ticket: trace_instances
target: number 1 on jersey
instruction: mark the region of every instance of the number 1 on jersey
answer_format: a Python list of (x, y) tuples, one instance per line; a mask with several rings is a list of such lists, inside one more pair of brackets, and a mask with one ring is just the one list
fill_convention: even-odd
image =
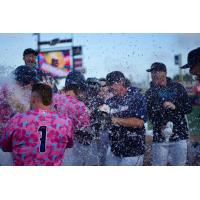
[(46, 143), (46, 133), (47, 129), (46, 131), (46, 126), (40, 126), (38, 130), (41, 134), (42, 135), (40, 139), (41, 143), (40, 144), (40, 152), (45, 152), (46, 150), (46, 145), (45, 147)]

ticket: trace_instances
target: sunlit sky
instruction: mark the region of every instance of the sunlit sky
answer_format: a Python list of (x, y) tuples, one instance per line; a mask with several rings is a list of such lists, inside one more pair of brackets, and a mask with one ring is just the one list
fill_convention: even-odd
[[(74, 45), (83, 45), (83, 58), (84, 66), (86, 69), (86, 77), (105, 77), (107, 73), (116, 70), (120, 70), (128, 77), (132, 76), (133, 80), (137, 82), (147, 81), (147, 74), (146, 69), (149, 68), (152, 63), (157, 61), (165, 63), (167, 66), (169, 76), (171, 77), (179, 72), (178, 66), (174, 65), (174, 55), (181, 53), (182, 55), (182, 64), (186, 62), (188, 51), (199, 46), (200, 46), (200, 34), (153, 34), (149, 33), (141, 34), (128, 33), (124, 34), (115, 33), (111, 34), (110, 33), (100, 34), (86, 34), (82, 33), (78, 34), (60, 33), (57, 34), (53, 33), (50, 34), (44, 33), (41, 34), (41, 40), (50, 40), (56, 38), (64, 39), (73, 37), (74, 41)], [(9, 69), (13, 69), (19, 65), (23, 64), (22, 54), (25, 48), (32, 48), (37, 49), (37, 42), (36, 37), (31, 33), (11, 33), (5, 34), (0, 34), (0, 66), (9, 67)], [(54, 47), (61, 47), (58, 45)]]

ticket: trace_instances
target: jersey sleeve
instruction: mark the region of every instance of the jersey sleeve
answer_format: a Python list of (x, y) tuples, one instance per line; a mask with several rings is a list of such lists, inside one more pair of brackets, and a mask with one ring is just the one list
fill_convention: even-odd
[(3, 132), (0, 139), (0, 145), (3, 151), (8, 152), (12, 152), (12, 145), (13, 139), (13, 135), (15, 132), (15, 126), (17, 122), (18, 117), (16, 116), (15, 116), (9, 120), (3, 130)]
[(145, 122), (147, 121), (147, 105), (146, 98), (142, 95), (141, 94), (137, 94), (135, 99), (132, 103), (132, 106), (130, 106), (133, 117), (135, 117), (141, 119)]
[(90, 125), (90, 118), (89, 114), (87, 110), (87, 108), (85, 104), (81, 102), (79, 107), (79, 111), (77, 129), (82, 130), (83, 130), (88, 126)]
[(68, 136), (67, 134), (68, 138), (68, 142), (66, 148), (71, 148), (72, 147), (74, 142), (73, 143), (74, 139), (74, 126), (71, 120), (69, 119), (67, 119), (68, 127)]

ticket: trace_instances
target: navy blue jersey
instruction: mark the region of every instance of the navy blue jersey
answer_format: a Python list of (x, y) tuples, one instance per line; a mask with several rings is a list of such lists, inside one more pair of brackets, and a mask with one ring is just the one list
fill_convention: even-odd
[[(154, 142), (164, 142), (165, 138), (162, 136), (161, 131), (162, 126), (166, 125), (168, 121), (170, 121), (174, 123), (173, 132), (174, 134), (170, 137), (170, 141), (173, 142), (181, 140), (188, 139), (188, 129), (186, 120), (185, 115), (191, 112), (192, 110), (192, 105), (185, 89), (181, 84), (174, 82), (169, 78), (167, 78), (167, 83), (166, 87), (161, 87), (156, 85), (152, 82), (147, 92), (146, 91), (147, 105), (148, 117), (151, 122), (153, 125)], [(167, 101), (172, 102), (176, 107), (176, 109), (174, 110), (164, 108), (163, 104)]]
[[(110, 129), (110, 137), (111, 151), (112, 151), (114, 155), (121, 157), (131, 157), (140, 155), (144, 154), (145, 146), (145, 128), (143, 127), (141, 128), (127, 127), (116, 125), (112, 125)], [(131, 87), (132, 88), (129, 88), (126, 95), (122, 97), (115, 96), (110, 99), (106, 102), (110, 107), (111, 109), (111, 113), (112, 117), (125, 118), (131, 118), (135, 117), (141, 119), (142, 119), (145, 123), (147, 119), (146, 106), (146, 101), (145, 97), (140, 94), (139, 89)]]

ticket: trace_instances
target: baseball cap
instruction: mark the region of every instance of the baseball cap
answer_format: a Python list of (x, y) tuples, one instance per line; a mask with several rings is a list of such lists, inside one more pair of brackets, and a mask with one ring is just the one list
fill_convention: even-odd
[(150, 69), (145, 70), (148, 72), (157, 71), (162, 71), (166, 72), (167, 71), (166, 66), (165, 64), (157, 62), (156, 62), (152, 64), (150, 68)]
[(122, 81), (125, 81), (125, 77), (123, 73), (119, 71), (114, 71), (112, 72), (108, 74), (107, 73), (106, 80), (106, 84), (111, 86), (112, 85), (115, 83)]
[(31, 48), (28, 48), (24, 50), (23, 55), (24, 56), (30, 54), (34, 54), (36, 57), (38, 54), (38, 52)]
[(99, 85), (100, 87), (100, 81), (95, 77), (89, 77), (88, 79), (87, 77), (86, 83), (88, 84), (95, 85)]
[(35, 83), (39, 82), (39, 79), (37, 78), (37, 74), (35, 70), (30, 67), (25, 65), (20, 65), (22, 66), (18, 66), (14, 71), (15, 80), (19, 82), (20, 84), (24, 86), (30, 84), (32, 80)]
[(86, 83), (84, 75), (80, 72), (75, 70), (75, 71), (70, 72), (66, 78), (65, 83), (65, 87), (69, 87), (71, 85), (75, 85), (80, 88), (83, 89), (85, 89)]
[(99, 80), (101, 87), (106, 87), (107, 86), (106, 83), (106, 79), (104, 78), (100, 78)]
[(200, 64), (200, 47), (195, 49), (194, 49), (188, 53), (187, 62), (188, 63), (184, 65), (180, 68), (182, 69), (191, 68), (193, 68), (195, 65)]

